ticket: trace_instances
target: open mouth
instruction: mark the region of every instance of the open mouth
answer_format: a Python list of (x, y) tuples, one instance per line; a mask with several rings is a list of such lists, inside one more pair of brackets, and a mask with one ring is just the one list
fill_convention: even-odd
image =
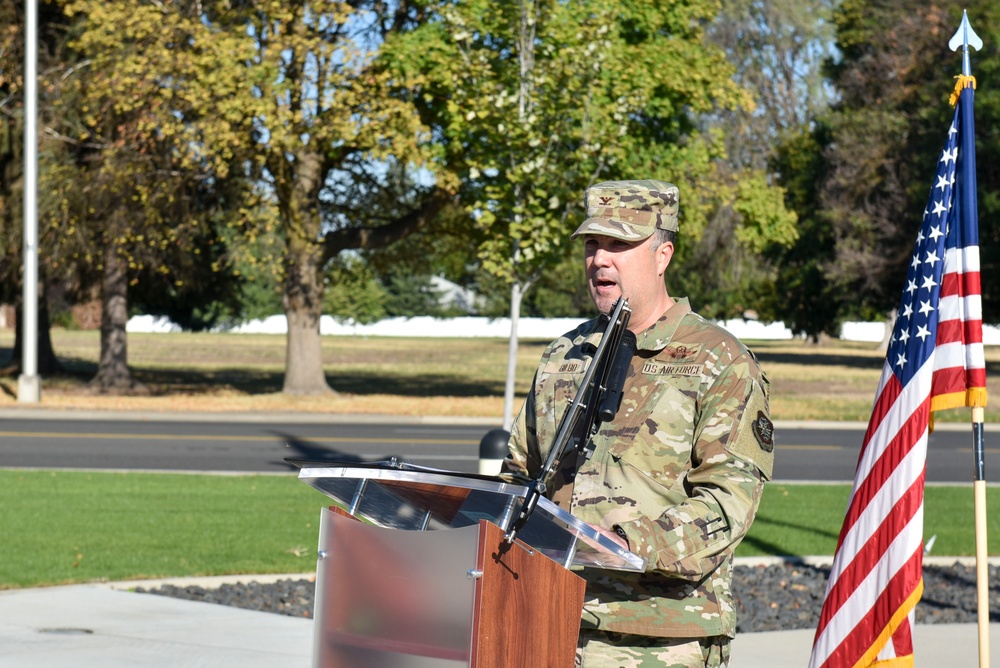
[(595, 278), (594, 283), (595, 287), (602, 290), (614, 288), (618, 285), (614, 280)]

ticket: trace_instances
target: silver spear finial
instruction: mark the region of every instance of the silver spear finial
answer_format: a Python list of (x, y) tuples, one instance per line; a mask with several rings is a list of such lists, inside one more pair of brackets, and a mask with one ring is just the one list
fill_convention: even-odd
[(963, 59), (962, 74), (965, 76), (971, 76), (971, 68), (969, 56), (969, 46), (973, 47), (977, 50), (981, 50), (983, 46), (982, 40), (973, 30), (968, 20), (967, 13), (964, 9), (962, 21), (957, 31), (948, 43), (951, 50), (956, 51), (960, 46), (963, 50)]

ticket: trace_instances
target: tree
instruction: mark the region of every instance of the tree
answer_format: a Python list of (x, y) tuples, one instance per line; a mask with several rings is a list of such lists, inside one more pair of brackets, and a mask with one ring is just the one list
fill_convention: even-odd
[[(0, 123), (0, 303), (14, 303), (18, 314), (14, 348), (4, 372), (19, 373), (24, 342), (21, 321), (23, 285), (22, 276), (24, 174), (24, 115), (23, 98), (24, 28), (23, 3), (16, 3), (12, 0), (0, 0)], [(49, 251), (52, 245), (52, 235), (41, 229), (39, 237), (39, 259), (37, 369), (43, 375), (61, 372), (62, 368), (55, 354), (50, 337), (48, 306), (46, 296), (51, 283), (60, 280), (60, 273), (50, 260)], [(38, 67), (43, 76), (59, 67), (64, 57), (66, 22), (56, 4), (41, 1), (38, 5)], [(52, 115), (52, 97), (45, 86), (40, 86), (38, 110), (42, 126)], [(39, 189), (38, 209), (40, 217), (55, 204), (43, 187)], [(60, 156), (42, 150), (39, 156), (40, 173), (46, 163)]]
[(727, 153), (732, 164), (767, 170), (773, 165), (776, 142), (786, 135), (795, 135), (811, 125), (829, 106), (831, 93), (823, 72), (823, 64), (834, 56), (833, 0), (724, 0), (720, 14), (708, 27), (709, 39), (723, 49), (735, 67), (734, 79), (752, 94), (754, 104), (720, 112), (720, 116), (727, 131)]
[[(62, 204), (50, 217), (50, 227), (60, 230), (63, 248), (56, 250), (56, 258), (76, 258), (74, 264), (99, 274), (102, 309), (100, 362), (91, 386), (99, 392), (142, 392), (128, 367), (126, 329), (130, 287), (157, 275), (162, 290), (145, 292), (147, 303), (156, 303), (158, 293), (178, 306), (216, 259), (202, 253), (216, 241), (210, 229), (213, 211), (233, 204), (223, 187), (228, 183), (228, 152), (207, 153), (196, 123), (203, 111), (219, 100), (184, 84), (219, 63), (233, 44), (219, 39), (208, 45), (191, 40), (200, 25), (197, 4), (173, 3), (173, 13), (151, 4), (96, 3), (83, 0), (67, 3), (66, 12), (76, 24), (71, 46), (82, 62), (66, 71), (53, 83), (67, 112), (52, 130), (68, 148), (72, 159), (64, 162), (46, 176), (53, 190), (63, 194)], [(145, 69), (146, 58), (172, 65), (168, 72)]]
[(812, 128), (803, 127), (797, 132), (784, 135), (773, 162), (787, 193), (786, 198), (789, 207), (798, 213), (799, 237), (791, 247), (774, 249), (768, 258), (777, 271), (759, 286), (761, 318), (782, 322), (795, 334), (808, 336), (812, 342), (818, 343), (822, 334), (837, 335), (843, 318), (842, 304), (848, 296), (841, 294), (827, 273), (834, 256), (833, 222), (821, 211), (817, 186), (827, 178), (828, 166), (823, 157), (824, 150), (830, 143), (829, 128), (817, 119)]
[(822, 67), (833, 54), (834, 37), (831, 16), (835, 3), (830, 0), (776, 0), (762, 3), (756, 0), (724, 0), (720, 15), (709, 27), (710, 40), (722, 47), (736, 68), (735, 79), (751, 93), (755, 105), (718, 113), (716, 119), (725, 132), (727, 153), (732, 165), (767, 175), (767, 182), (779, 185), (785, 190), (785, 206), (797, 214), (797, 237), (794, 243), (772, 244), (758, 254), (736, 242), (731, 232), (731, 210), (720, 208), (713, 226), (714, 234), (703, 239), (696, 252), (700, 266), (713, 266), (721, 257), (730, 271), (711, 274), (696, 270), (690, 275), (705, 283), (699, 290), (711, 296), (711, 311), (720, 316), (737, 315), (751, 307), (765, 320), (782, 320), (794, 331), (815, 335), (833, 326), (828, 316), (830, 300), (815, 298), (831, 291), (821, 268), (832, 258), (832, 233), (826, 220), (814, 214), (817, 207), (806, 195), (823, 164), (814, 140), (824, 137), (822, 120), (832, 97)]
[(328, 285), (324, 294), (324, 312), (338, 319), (363, 324), (368, 324), (379, 321), (387, 315), (386, 303), (388, 299), (386, 291), (363, 258), (346, 254), (334, 260), (328, 268)]
[[(840, 309), (844, 316), (862, 317), (888, 313), (896, 307), (932, 178), (952, 112), (947, 101), (961, 68), (961, 55), (950, 51), (946, 45), (961, 22), (961, 7), (945, 8), (913, 2), (865, 2), (846, 0), (836, 13), (837, 43), (843, 58), (830, 71), (841, 100), (830, 118), (831, 139), (823, 155), (829, 164), (828, 176), (817, 185), (823, 214), (832, 224), (836, 256), (827, 273), (844, 299)], [(996, 223), (1000, 207), (1000, 169), (991, 161), (979, 160), (978, 177), (984, 316), (988, 321), (1000, 299), (1000, 280), (996, 271), (1000, 246), (1000, 225)], [(970, 19), (986, 45), (984, 51), (973, 54), (973, 73), (983, 82), (993, 80), (1000, 66), (1000, 7), (991, 2), (974, 2), (967, 5)], [(976, 117), (985, 120), (1000, 114), (1000, 91), (985, 85), (976, 93)], [(1000, 137), (982, 121), (977, 128), (977, 151), (980, 156), (994, 155), (1000, 147)]]
[(729, 79), (732, 72), (721, 51), (705, 45), (704, 28), (716, 7), (711, 3), (634, 2), (529, 0), (498, 3), (481, 0), (461, 3), (437, 2), (432, 5), (439, 18), (387, 46), (387, 52), (411, 90), (425, 122), (443, 140), (444, 161), (462, 183), (460, 198), (472, 223), (484, 234), (477, 253), (484, 270), (510, 285), (511, 340), (504, 416), (510, 420), (517, 323), (522, 297), (546, 270), (565, 257), (571, 219), (582, 220), (582, 192), (596, 181), (620, 178), (659, 178), (677, 183), (682, 191), (685, 234), (699, 239), (711, 212), (720, 206), (743, 207), (735, 217), (736, 237), (753, 245), (752, 237), (791, 238), (793, 218), (783, 209), (780, 193), (748, 172), (731, 175), (721, 166), (726, 156), (718, 137), (698, 131), (698, 117), (718, 107), (733, 108), (747, 102), (743, 92)]
[[(149, 83), (156, 88), (142, 98), (170, 102), (149, 105), (157, 127), (192, 167), (203, 164), (221, 174), (232, 164), (265, 191), (282, 239), (282, 301), (289, 325), (284, 392), (321, 393), (329, 391), (320, 360), (319, 322), (323, 304), (324, 268), (344, 250), (373, 250), (424, 227), (448, 203), (455, 185), (440, 177), (427, 184), (413, 175), (427, 160), (429, 139), (410, 103), (390, 94), (392, 81), (371, 54), (388, 35), (408, 29), (423, 18), (419, 3), (399, 2), (390, 7), (381, 2), (326, 3), (309, 0), (241, 2), (101, 2), (80, 0), (81, 11), (101, 19), (88, 26), (89, 39), (122, 56), (116, 79), (128, 88)], [(136, 26), (141, 16), (165, 25), (148, 33), (143, 27), (144, 49), (134, 50), (121, 26)], [(357, 208), (360, 201), (379, 201), (378, 210)]]

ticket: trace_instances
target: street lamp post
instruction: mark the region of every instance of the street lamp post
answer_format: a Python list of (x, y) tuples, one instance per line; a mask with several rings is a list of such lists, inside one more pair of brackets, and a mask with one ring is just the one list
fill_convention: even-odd
[(37, 404), (40, 400), (40, 379), (38, 374), (38, 250), (37, 199), (37, 0), (25, 0), (24, 123), (24, 154), (23, 284), (22, 322), (17, 323), (22, 329), (22, 372), (18, 380), (18, 402)]

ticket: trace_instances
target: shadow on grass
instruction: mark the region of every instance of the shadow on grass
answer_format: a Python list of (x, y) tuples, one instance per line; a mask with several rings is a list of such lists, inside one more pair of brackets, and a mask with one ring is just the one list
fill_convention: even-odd
[(884, 361), (882, 357), (873, 357), (855, 356), (844, 354), (824, 354), (819, 352), (812, 354), (806, 352), (800, 353), (770, 352), (753, 349), (755, 354), (765, 368), (769, 364), (778, 364), (805, 365), (822, 367), (827, 366), (847, 367), (858, 369), (881, 369)]
[[(835, 543), (840, 533), (821, 529), (817, 527), (792, 523), (781, 520), (772, 519), (765, 515), (758, 515), (754, 521), (754, 526), (765, 525), (776, 528), (783, 528), (803, 532), (830, 539)], [(811, 555), (800, 555), (792, 553), (785, 547), (777, 543), (755, 537), (752, 531), (745, 537), (743, 543), (756, 549), (766, 554), (798, 557)]]
[[(806, 349), (801, 352), (771, 351), (751, 346), (754, 353), (764, 367), (770, 364), (779, 364), (802, 365), (817, 367), (845, 367), (857, 369), (870, 369), (881, 370), (884, 363), (884, 355), (874, 356), (854, 355), (843, 353), (828, 354), (823, 352), (821, 347), (812, 352)], [(987, 376), (1000, 372), (1000, 361), (986, 361)]]
[[(415, 397), (439, 396), (472, 397), (502, 396), (504, 389), (502, 379), (492, 381), (454, 374), (429, 374), (401, 376), (387, 373), (326, 373), (327, 381), (334, 390), (355, 395), (386, 394)], [(146, 386), (151, 396), (168, 396), (176, 394), (201, 394), (226, 389), (250, 395), (281, 393), (284, 371), (258, 370), (243, 368), (227, 368), (202, 371), (149, 368), (130, 366), (136, 380)], [(69, 388), (83, 389), (97, 373), (97, 364), (91, 361), (66, 357), (60, 359), (65, 372), (46, 378), (58, 382)], [(9, 349), (0, 349), (0, 359), (10, 358)]]

